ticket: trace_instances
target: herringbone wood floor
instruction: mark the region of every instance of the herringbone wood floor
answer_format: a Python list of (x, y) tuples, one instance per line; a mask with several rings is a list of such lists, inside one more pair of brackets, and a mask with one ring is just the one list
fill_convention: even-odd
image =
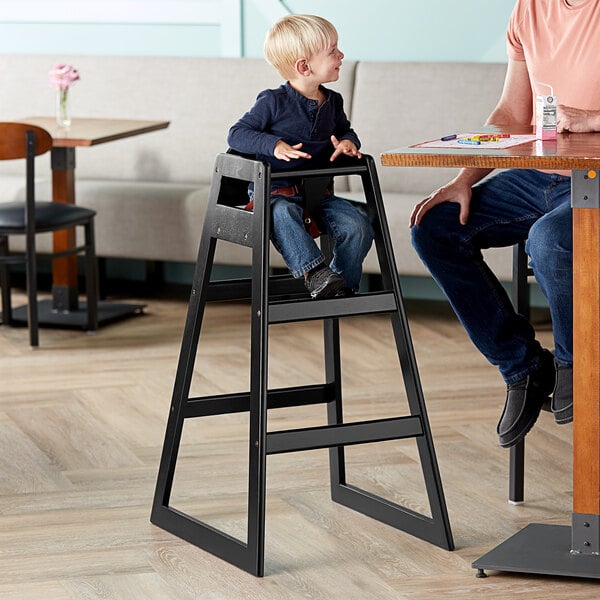
[[(149, 515), (186, 309), (185, 300), (151, 298), (145, 315), (102, 328), (95, 336), (76, 331), (42, 330), (40, 350), (29, 350), (25, 329), (0, 328), (0, 598), (7, 600), (168, 599), (401, 599), (587, 599), (598, 596), (595, 582), (496, 573), (484, 580), (476, 579), (470, 563), (529, 522), (569, 524), (571, 507), (571, 426), (557, 427), (545, 412), (528, 438), (526, 504), (514, 507), (507, 503), (507, 452), (496, 445), (495, 426), (504, 401), (504, 387), (496, 371), (481, 358), (445, 305), (409, 303), (411, 327), (457, 550), (446, 552), (329, 501), (326, 450), (268, 457), (266, 577), (260, 580), (151, 525)], [(244, 532), (246, 416), (235, 415), (186, 423), (172, 503), (239, 536)], [(348, 419), (405, 414), (404, 394), (387, 317), (367, 317), (342, 320), (343, 381)], [(248, 305), (221, 303), (207, 307), (193, 394), (247, 390), (248, 338)], [(400, 441), (349, 449), (349, 480), (423, 511), (427, 508), (414, 442)], [(270, 387), (315, 383), (322, 378), (322, 343), (320, 322), (271, 327)], [(269, 417), (270, 429), (324, 423), (323, 407), (276, 411)], [(551, 346), (549, 325), (539, 325), (541, 341)]]

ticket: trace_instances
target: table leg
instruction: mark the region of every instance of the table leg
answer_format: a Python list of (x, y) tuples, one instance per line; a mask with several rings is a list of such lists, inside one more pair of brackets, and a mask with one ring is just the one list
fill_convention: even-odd
[(578, 234), (574, 238), (573, 260), (574, 268), (574, 397), (574, 428), (573, 443), (574, 451), (573, 474), (573, 552), (600, 555), (600, 328), (600, 173), (596, 171), (578, 172), (573, 185), (573, 229)]
[[(77, 258), (74, 254), (53, 260), (52, 271), (53, 277), (52, 294), (53, 298), (52, 309), (62, 312), (78, 310), (77, 273)], [(58, 147), (52, 149), (51, 157), (52, 173), (52, 196), (53, 202), (75, 204), (75, 148)], [(53, 248), (56, 253), (75, 246), (75, 230), (72, 228), (54, 233), (53, 240)]]
[(573, 228), (574, 392), (573, 467), (573, 509), (571, 526), (530, 524), (472, 564), (478, 571), (477, 576), (485, 576), (485, 569), (600, 579), (600, 171), (573, 171), (572, 183)]

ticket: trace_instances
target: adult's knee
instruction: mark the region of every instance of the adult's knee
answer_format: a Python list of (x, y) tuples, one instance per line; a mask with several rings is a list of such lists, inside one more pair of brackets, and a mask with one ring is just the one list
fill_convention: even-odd
[(414, 248), (421, 258), (438, 252), (439, 248), (447, 245), (447, 241), (451, 235), (451, 225), (454, 221), (458, 222), (458, 217), (453, 217), (449, 215), (445, 205), (438, 205), (427, 212), (427, 213), (418, 225), (414, 225), (411, 229), (411, 241)]
[(552, 272), (561, 269), (570, 269), (572, 253), (572, 236), (569, 224), (558, 223), (553, 220), (541, 218), (531, 227), (526, 244), (526, 251), (530, 258), (531, 265), (535, 270), (548, 269)]
[(418, 252), (419, 256), (423, 256), (423, 254), (430, 245), (431, 237), (428, 228), (422, 224), (412, 226), (410, 231), (411, 237), (411, 241), (413, 248)]

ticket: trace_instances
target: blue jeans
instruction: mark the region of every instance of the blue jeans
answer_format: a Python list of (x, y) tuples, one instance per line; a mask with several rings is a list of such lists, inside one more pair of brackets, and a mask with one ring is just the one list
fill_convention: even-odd
[(487, 248), (509, 246), (526, 239), (526, 249), (538, 283), (548, 302), (552, 319), (556, 361), (562, 365), (572, 365), (572, 227), (570, 177), (530, 170), (509, 170), (500, 173), (474, 186), (469, 217), (466, 225), (459, 224), (459, 206), (455, 203), (444, 203), (436, 206), (426, 213), (420, 225), (412, 228), (413, 246), (444, 292), (473, 342), (492, 364), (497, 365), (506, 383), (513, 383), (522, 379), (539, 366), (541, 348), (533, 328), (525, 317), (516, 313), (506, 291), (484, 261), (480, 250)]
[[(362, 263), (371, 246), (374, 235), (372, 226), (365, 211), (346, 200), (335, 196), (325, 196), (321, 204), (321, 230), (328, 234), (333, 242), (333, 258), (329, 267), (344, 277), (347, 287), (358, 290), (362, 273)], [(282, 255), (293, 276), (298, 278), (326, 260), (316, 242), (304, 227), (302, 196), (289, 196), (271, 195), (271, 204), (273, 224), (271, 237), (275, 247)]]

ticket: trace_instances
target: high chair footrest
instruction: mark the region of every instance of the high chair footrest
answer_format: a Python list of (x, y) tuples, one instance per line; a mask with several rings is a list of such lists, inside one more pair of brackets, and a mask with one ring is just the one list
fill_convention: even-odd
[(310, 320), (379, 313), (389, 313), (397, 310), (397, 304), (393, 292), (385, 292), (383, 293), (372, 293), (354, 296), (319, 300), (308, 299), (304, 301), (281, 301), (269, 303), (269, 324)]
[(410, 416), (368, 421), (273, 432), (267, 433), (267, 443), (266, 454), (273, 454), (357, 444), (421, 436), (423, 432), (421, 420), (419, 416)]
[[(335, 384), (316, 384), (312, 385), (273, 389), (267, 391), (267, 408), (270, 409), (327, 403), (335, 399)], [(196, 417), (245, 412), (249, 411), (251, 392), (239, 392), (241, 393), (189, 398), (184, 409), (184, 418)]]

